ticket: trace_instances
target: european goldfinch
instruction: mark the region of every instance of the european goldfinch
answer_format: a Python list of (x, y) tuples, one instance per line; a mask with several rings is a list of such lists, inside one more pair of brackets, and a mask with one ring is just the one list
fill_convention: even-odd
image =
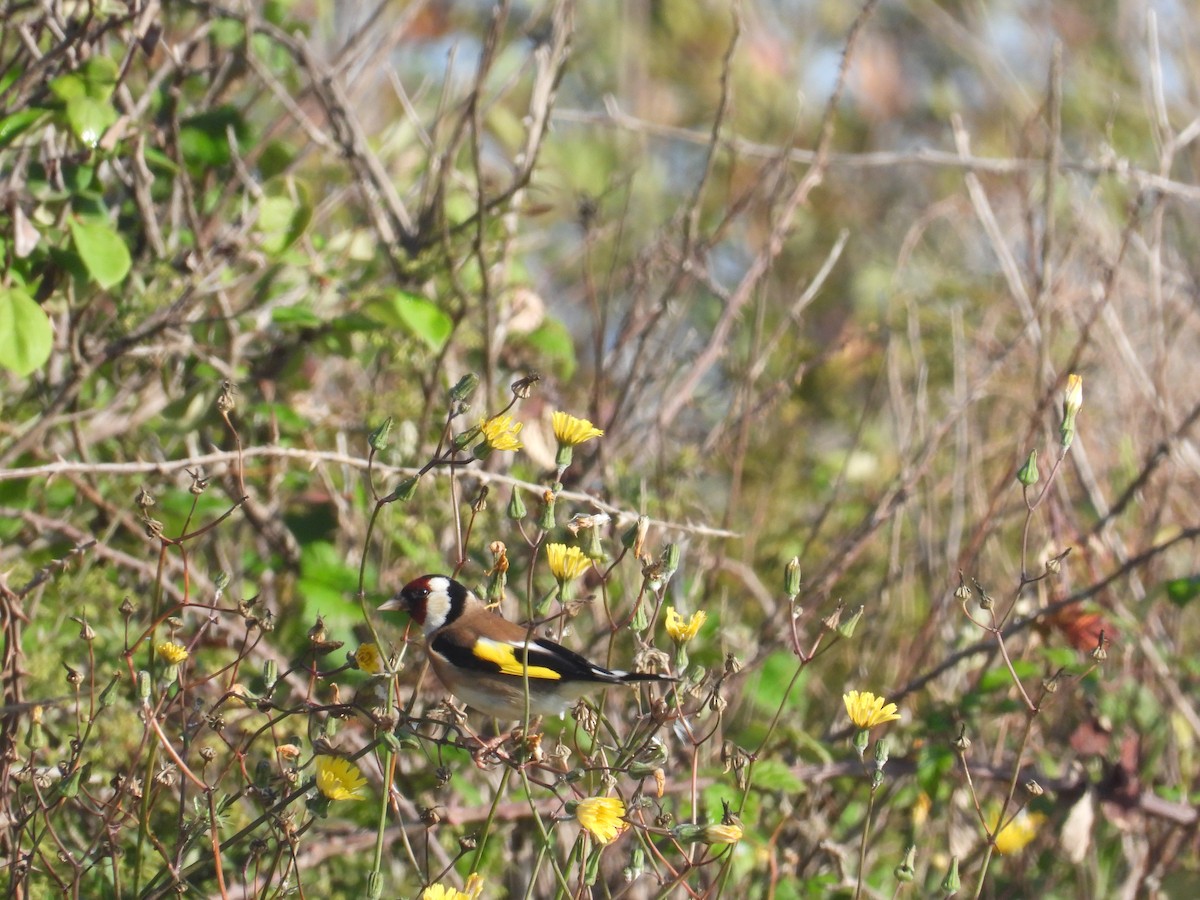
[(530, 635), (526, 627), (507, 620), (488, 609), (469, 589), (445, 575), (425, 575), (410, 582), (389, 600), (379, 606), (380, 611), (407, 611), (424, 632), (428, 657), (442, 684), (454, 695), (479, 712), (506, 722), (525, 717), (527, 688), (529, 716), (561, 715), (588, 691), (617, 684), (676, 681), (670, 676), (607, 670), (551, 640)]

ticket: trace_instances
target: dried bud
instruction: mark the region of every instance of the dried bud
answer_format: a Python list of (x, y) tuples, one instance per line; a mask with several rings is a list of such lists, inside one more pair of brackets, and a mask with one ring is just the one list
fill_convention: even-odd
[(1040, 784), (1035, 780), (1032, 779), (1024, 783), (1025, 790), (1033, 797), (1040, 797), (1044, 795), (1044, 790)]
[(189, 487), (189, 492), (195, 496), (200, 496), (207, 488), (209, 483), (209, 479), (203, 475), (202, 471), (198, 469), (194, 471), (186, 469), (187, 474), (191, 477), (192, 481)]
[(236, 398), (237, 389), (236, 385), (226, 379), (222, 384), (221, 391), (217, 399), (217, 407), (219, 412), (224, 415), (232, 411), (236, 408)]
[(1058, 575), (1061, 570), (1061, 559), (1058, 557), (1054, 557), (1046, 560), (1045, 565), (1046, 572), (1051, 575)]
[(514, 397), (518, 399), (528, 399), (531, 395), (534, 387), (541, 379), (540, 373), (534, 372), (530, 372), (520, 379), (512, 383), (511, 388)]
[(957, 751), (964, 754), (971, 748), (971, 742), (965, 733), (965, 724), (960, 727), (960, 732), (953, 745)]
[(622, 545), (627, 549), (631, 550), (635, 558), (641, 558), (650, 522), (649, 517), (643, 515), (638, 517), (635, 523), (622, 534)]
[(79, 638), (83, 641), (91, 643), (95, 638), (95, 631), (88, 623), (85, 617), (70, 617), (75, 621), (80, 624)]

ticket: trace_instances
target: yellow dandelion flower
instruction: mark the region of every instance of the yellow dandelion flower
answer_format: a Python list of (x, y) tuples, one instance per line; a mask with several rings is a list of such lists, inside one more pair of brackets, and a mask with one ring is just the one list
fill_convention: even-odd
[(356, 765), (348, 760), (324, 754), (316, 757), (316, 784), (321, 793), (330, 800), (359, 800), (364, 798), (362, 790), (367, 784)]
[(373, 643), (364, 643), (358, 647), (354, 655), (355, 661), (359, 669), (373, 675), (381, 674), (384, 670), (384, 662), (383, 657), (377, 645)]
[(559, 445), (573, 447), (600, 436), (604, 434), (603, 430), (597, 428), (588, 420), (575, 417), (565, 412), (555, 411), (552, 415), (552, 423), (554, 435)]
[(696, 611), (686, 622), (674, 606), (668, 606), (665, 611), (665, 626), (669, 636), (678, 644), (690, 642), (696, 635), (707, 619), (707, 614), (703, 611)]
[(548, 543), (546, 547), (547, 560), (552, 574), (560, 584), (575, 580), (586, 572), (591, 565), (591, 560), (577, 547), (571, 547), (558, 543)]
[(493, 450), (506, 451), (515, 451), (520, 449), (524, 446), (518, 437), (524, 423), (514, 422), (512, 415), (501, 415), (480, 421), (479, 427), (484, 439), (484, 446), (488, 452)]
[(558, 446), (556, 464), (560, 470), (569, 466), (573, 458), (573, 447), (602, 435), (603, 431), (597, 428), (588, 420), (576, 418), (565, 412), (555, 411), (552, 416), (553, 429)]
[(441, 883), (435, 883), (424, 889), (421, 895), (421, 900), (473, 900), (472, 895), (447, 886)]
[(186, 661), (189, 657), (189, 651), (182, 645), (175, 642), (164, 641), (156, 645), (155, 650), (158, 657), (170, 666), (177, 666)]
[(721, 823), (719, 824), (711, 824), (704, 827), (702, 835), (705, 842), (711, 844), (732, 844), (741, 840), (744, 833), (743, 828), (735, 823)]
[(602, 843), (609, 843), (629, 826), (623, 820), (627, 809), (620, 798), (594, 797), (579, 801), (575, 809), (575, 815), (581, 826), (585, 829), (597, 840)]
[(994, 840), (996, 850), (1003, 855), (1009, 855), (1020, 852), (1033, 840), (1046, 817), (1040, 813), (1031, 813), (1023, 809), (995, 835)]
[(885, 699), (868, 692), (861, 692), (854, 690), (843, 695), (844, 703), (850, 719), (857, 728), (865, 730), (880, 724), (901, 719), (895, 703), (885, 703)]

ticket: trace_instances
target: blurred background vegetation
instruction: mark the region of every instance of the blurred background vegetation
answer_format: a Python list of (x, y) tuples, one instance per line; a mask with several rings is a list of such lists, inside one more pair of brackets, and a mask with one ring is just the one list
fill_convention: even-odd
[[(7, 2), (0, 3), (0, 594), (3, 626), (0, 833), (10, 896), (257, 896), (406, 897), (482, 874), (485, 896), (1142, 896), (1196, 894), (1196, 739), (1197, 452), (1198, 242), (1199, 25), (1182, 3), (623, 0), (619, 3)], [(414, 575), (445, 570), (485, 592), (504, 542), (511, 598), (546, 595), (545, 541), (590, 541), (565, 527), (573, 515), (599, 513), (603, 552), (552, 626), (570, 647), (622, 666), (660, 651), (684, 680), (666, 712), (629, 692), (580, 717), (545, 724), (544, 760), (526, 746), (480, 769), (401, 623), (363, 615)], [(899, 703), (881, 779), (854, 753), (842, 693), (867, 689)], [(569, 799), (598, 794), (624, 797), (631, 828), (607, 846), (580, 835)], [(356, 803), (313, 788), (314, 751), (353, 756), (368, 784)], [(471, 461), (472, 426), (513, 402), (524, 449)], [(588, 418), (606, 432), (556, 473), (552, 409)], [(659, 623), (663, 606), (709, 615), (683, 658)], [(396, 659), (397, 678), (368, 678), (345, 655), (377, 638)], [(726, 807), (745, 833), (736, 845), (687, 841), (679, 825), (721, 822)], [(1083, 376), (1084, 404), (1069, 451), (1059, 434), (1068, 373)], [(632, 757), (651, 731), (662, 744), (651, 768)], [(190, 651), (181, 668), (153, 648), (166, 640)], [(625, 536), (642, 515), (648, 525), (640, 559)], [(449, 390), (470, 374), (480, 383), (463, 407)], [(803, 577), (794, 597), (783, 574), (794, 557)]]

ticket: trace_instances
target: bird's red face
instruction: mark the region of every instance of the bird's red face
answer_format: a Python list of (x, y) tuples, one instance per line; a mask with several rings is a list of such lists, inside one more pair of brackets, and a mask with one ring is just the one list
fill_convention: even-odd
[(407, 612), (422, 629), (427, 634), (441, 627), (449, 620), (456, 618), (461, 612), (466, 600), (466, 588), (444, 575), (424, 575), (410, 582), (393, 597), (379, 607), (379, 611), (391, 611), (395, 610)]

